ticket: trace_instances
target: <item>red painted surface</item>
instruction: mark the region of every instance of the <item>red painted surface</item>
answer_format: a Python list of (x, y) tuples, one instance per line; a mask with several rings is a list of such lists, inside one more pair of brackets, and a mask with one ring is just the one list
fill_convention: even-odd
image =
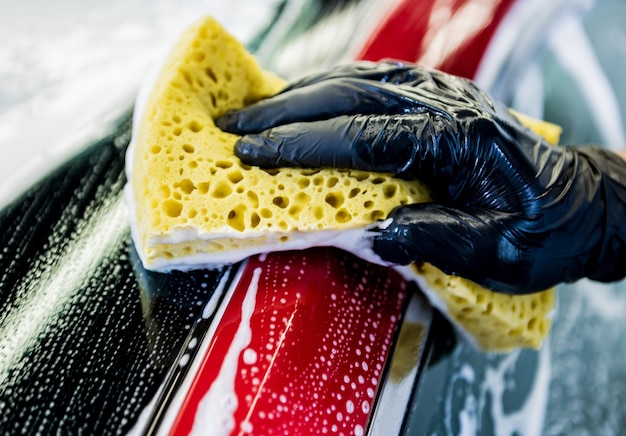
[(514, 2), (510, 0), (404, 0), (383, 20), (364, 45), (358, 56), (359, 59), (378, 61), (387, 58), (417, 63), (468, 78), (473, 78), (488, 45), (502, 20)]
[[(232, 425), (232, 434), (312, 434), (317, 435), (326, 433), (365, 434), (387, 359), (406, 299), (406, 282), (393, 270), (372, 265), (339, 250), (321, 248), (294, 253), (274, 253), (264, 258), (254, 257), (249, 260), (194, 381), (190, 392), (171, 431), (173, 435), (188, 434), (195, 425)], [(202, 402), (213, 389), (224, 407), (210, 409), (210, 418), (203, 418)], [(236, 368), (229, 372), (228, 354), (236, 353)], [(243, 330), (249, 335), (245, 341), (239, 343), (236, 338)], [(250, 317), (245, 316), (245, 307), (252, 311)]]

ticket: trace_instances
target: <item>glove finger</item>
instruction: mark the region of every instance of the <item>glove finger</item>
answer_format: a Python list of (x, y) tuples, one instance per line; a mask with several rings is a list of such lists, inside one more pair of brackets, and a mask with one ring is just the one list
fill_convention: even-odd
[(291, 90), (261, 101), (237, 111), (227, 112), (216, 120), (216, 125), (222, 130), (237, 134), (257, 133), (280, 125), (328, 119), (343, 115), (390, 113), (401, 113), (406, 105), (406, 101), (398, 97), (391, 89), (387, 89), (376, 82), (369, 82), (357, 79), (346, 78), (312, 84), (308, 86)]
[[(434, 150), (441, 150), (441, 147), (433, 147), (429, 131), (432, 126), (427, 114), (406, 116), (370, 115), (342, 116), (326, 120), (282, 125), (258, 134), (244, 135), (235, 146), (235, 153), (244, 163), (257, 166), (274, 168), (287, 166), (311, 168), (330, 167), (389, 173), (408, 178), (419, 172), (412, 167), (426, 161), (419, 158), (423, 154), (433, 155)], [(430, 173), (423, 171), (419, 176), (427, 179)], [(434, 170), (431, 164), (430, 171)]]
[(511, 294), (521, 294), (534, 292), (546, 289), (555, 283), (543, 283), (540, 277), (532, 277), (531, 269), (525, 263), (526, 257), (510, 232), (506, 231), (514, 217), (507, 214), (485, 210), (476, 212), (456, 209), (437, 204), (414, 204), (398, 208), (390, 214), (391, 222), (374, 237), (373, 249), (383, 260), (397, 264), (405, 264), (424, 261), (432, 264), (446, 273), (466, 278), (495, 291)]
[(432, 81), (431, 71), (394, 63), (382, 63), (380, 64), (350, 65), (297, 82), (278, 94), (236, 111), (228, 111), (216, 119), (216, 125), (222, 130), (237, 134), (258, 133), (276, 126), (286, 124), (327, 119), (343, 115), (370, 114), (395, 114), (433, 110), (433, 101), (423, 102), (415, 99), (413, 93), (396, 85), (410, 81), (412, 88), (418, 83)]

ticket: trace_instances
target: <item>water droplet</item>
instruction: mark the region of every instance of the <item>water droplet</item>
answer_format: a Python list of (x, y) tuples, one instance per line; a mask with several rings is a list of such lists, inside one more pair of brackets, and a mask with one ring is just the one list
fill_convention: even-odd
[(352, 413), (354, 412), (355, 406), (354, 408), (354, 403), (350, 400), (349, 399), (346, 403), (346, 411), (351, 414)]
[(249, 365), (252, 365), (256, 363), (258, 359), (258, 356), (255, 350), (249, 348), (244, 351), (243, 356), (243, 362)]
[(367, 401), (363, 401), (362, 404), (362, 409), (365, 414), (369, 413), (370, 407), (369, 402)]

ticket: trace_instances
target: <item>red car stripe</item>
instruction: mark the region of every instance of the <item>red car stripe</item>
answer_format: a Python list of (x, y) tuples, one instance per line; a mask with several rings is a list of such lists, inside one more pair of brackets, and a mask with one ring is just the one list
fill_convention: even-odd
[(292, 253), (274, 253), (264, 257), (253, 257), (248, 262), (230, 300), (184, 403), (171, 430), (172, 435), (189, 434), (194, 428), (210, 434), (219, 428), (218, 434), (275, 434), (322, 434), (328, 432), (365, 434), (394, 337), (407, 298), (406, 282), (395, 270), (371, 265), (340, 250), (322, 248)]
[(405, 0), (400, 2), (384, 21), (378, 27), (365, 43), (358, 56), (359, 59), (376, 61), (388, 58), (417, 63), (468, 78), (474, 77), (483, 55), (499, 24), (514, 2), (510, 0), (485, 0), (481, 1), (471, 0)]

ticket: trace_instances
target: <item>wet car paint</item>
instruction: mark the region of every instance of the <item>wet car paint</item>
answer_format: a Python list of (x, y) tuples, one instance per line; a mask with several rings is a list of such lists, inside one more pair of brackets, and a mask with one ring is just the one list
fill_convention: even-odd
[[(121, 433), (132, 431), (146, 409), (150, 410), (170, 371), (188, 351), (193, 332), (214, 292), (225, 272), (219, 271), (163, 276), (138, 269), (124, 225), (119, 190), (123, 184), (122, 155), (130, 132), (123, 122), (114, 133), (58, 169), (1, 212), (2, 236), (2, 275), (0, 281), (3, 377), (0, 392), (0, 427), (4, 432)], [(434, 323), (425, 345), (430, 364), (424, 364), (403, 429), (409, 434), (439, 433), (448, 434), (530, 432), (537, 428), (545, 434), (562, 434), (574, 431), (603, 431), (612, 435), (626, 427), (621, 403), (624, 393), (620, 381), (624, 379), (623, 290), (618, 285), (598, 286), (586, 282), (566, 287), (559, 300), (559, 310), (550, 341), (540, 352), (523, 351), (507, 356), (485, 355), (445, 334), (447, 322)], [(563, 114), (557, 105), (554, 113)]]

